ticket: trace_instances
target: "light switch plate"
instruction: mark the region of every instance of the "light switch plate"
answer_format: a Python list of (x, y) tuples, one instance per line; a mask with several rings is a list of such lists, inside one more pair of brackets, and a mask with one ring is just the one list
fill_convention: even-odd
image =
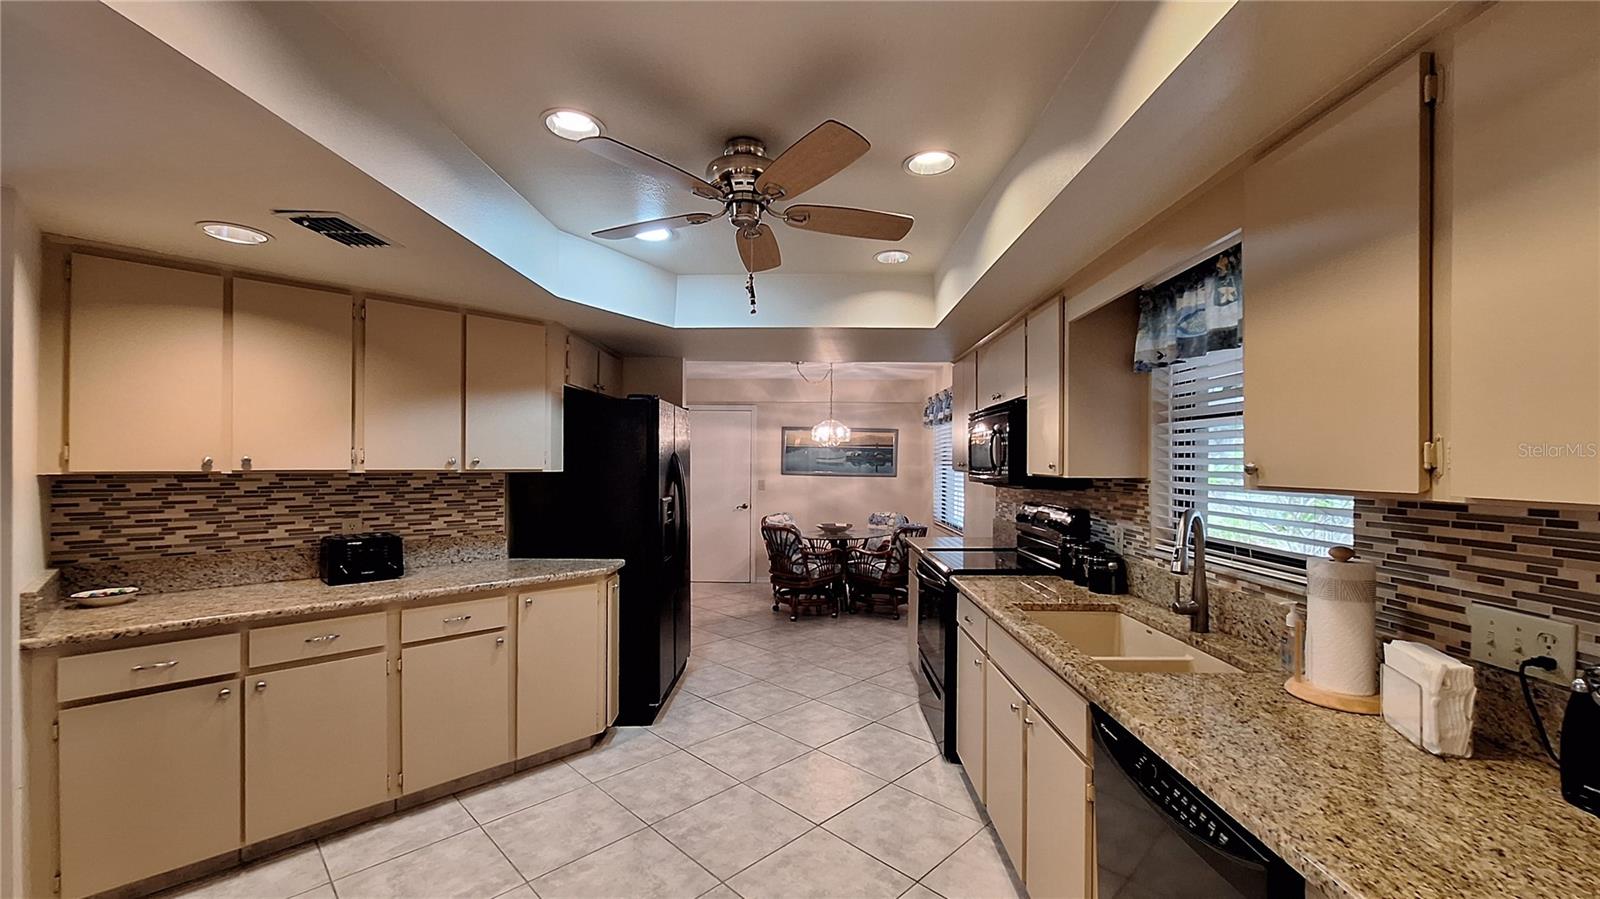
[(1471, 659), (1515, 671), (1520, 663), (1529, 658), (1544, 655), (1555, 659), (1558, 667), (1553, 671), (1529, 668), (1529, 676), (1564, 685), (1569, 685), (1575, 676), (1576, 627), (1572, 624), (1480, 603), (1471, 603), (1467, 611), (1471, 632)]

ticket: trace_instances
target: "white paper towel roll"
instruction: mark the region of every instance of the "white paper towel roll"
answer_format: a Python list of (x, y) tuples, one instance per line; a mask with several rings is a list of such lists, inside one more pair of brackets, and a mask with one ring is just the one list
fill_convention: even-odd
[(1374, 564), (1362, 561), (1309, 560), (1307, 566), (1307, 618), (1305, 678), (1317, 687), (1336, 692), (1364, 696), (1377, 693), (1375, 617), (1376, 597), (1376, 569)]

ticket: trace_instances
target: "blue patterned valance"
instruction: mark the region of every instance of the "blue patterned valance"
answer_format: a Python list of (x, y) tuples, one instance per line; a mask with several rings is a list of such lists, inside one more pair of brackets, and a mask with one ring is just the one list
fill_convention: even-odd
[(1137, 371), (1148, 371), (1215, 350), (1237, 348), (1242, 345), (1242, 275), (1240, 246), (1235, 246), (1158, 285), (1138, 290), (1140, 317), (1133, 364)]
[(950, 387), (929, 398), (925, 406), (923, 422), (924, 426), (930, 428), (938, 424), (949, 422), (953, 420), (953, 393)]

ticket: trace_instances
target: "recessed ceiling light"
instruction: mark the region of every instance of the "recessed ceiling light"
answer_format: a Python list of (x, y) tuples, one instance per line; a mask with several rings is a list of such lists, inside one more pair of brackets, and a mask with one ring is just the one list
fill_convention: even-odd
[(558, 137), (573, 141), (602, 134), (602, 125), (598, 119), (582, 111), (566, 108), (557, 108), (545, 112), (544, 121), (547, 128)]
[(215, 221), (204, 221), (195, 223), (208, 236), (225, 242), (242, 245), (261, 245), (272, 239), (268, 233), (242, 225)]
[(672, 232), (666, 228), (657, 228), (638, 233), (634, 236), (640, 240), (648, 242), (656, 242), (668, 240), (672, 236)]
[(929, 176), (942, 174), (954, 168), (958, 160), (957, 156), (949, 151), (941, 150), (929, 150), (914, 154), (906, 159), (903, 164), (906, 171), (915, 175)]
[(902, 264), (906, 262), (910, 259), (910, 253), (899, 250), (886, 250), (875, 254), (874, 259), (878, 262), (883, 264), (892, 265)]

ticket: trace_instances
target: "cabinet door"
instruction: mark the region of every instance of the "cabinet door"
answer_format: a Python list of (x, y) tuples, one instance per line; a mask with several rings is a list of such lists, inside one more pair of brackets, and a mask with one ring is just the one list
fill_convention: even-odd
[(229, 465), (241, 470), (347, 470), (352, 466), (353, 378), (353, 302), (349, 295), (236, 278), (233, 285), (232, 342), (233, 457)]
[(605, 615), (609, 597), (601, 584), (588, 583), (527, 592), (519, 595), (518, 650), (518, 757), (525, 757), (601, 732), (610, 685), (607, 673), (609, 633)]
[(619, 357), (607, 351), (599, 351), (598, 355), (597, 376), (597, 391), (615, 397), (624, 396), (622, 384), (622, 363)]
[(1063, 308), (1061, 299), (1056, 299), (1030, 314), (1026, 321), (1026, 438), (1027, 472), (1032, 475), (1057, 476), (1062, 474), (1063, 371), (1064, 358), (1062, 321)]
[(1026, 326), (1019, 323), (977, 350), (977, 380), (978, 390), (977, 407), (982, 408), (1023, 396), (1026, 389)]
[(1422, 63), (1414, 57), (1371, 84), (1247, 170), (1243, 243), (1244, 291), (1249, 323), (1244, 348), (1245, 460), (1256, 474), (1248, 486), (1413, 494), (1427, 487), (1420, 451), (1427, 434), (1429, 133), (1428, 108), (1421, 102)]
[(462, 321), (459, 313), (370, 299), (366, 304), (364, 359), (364, 450), (366, 470), (433, 470), (457, 468), (462, 446)]
[(68, 471), (217, 471), (226, 467), (223, 423), (224, 291), (221, 276), (78, 254), (72, 255), (68, 331)]
[(608, 606), (606, 616), (606, 662), (607, 700), (603, 724), (608, 727), (615, 722), (620, 711), (620, 579), (613, 575), (607, 582)]
[(252, 676), (246, 683), (245, 719), (245, 842), (252, 843), (382, 802), (386, 798), (388, 773), (388, 698), (386, 660), (382, 652)]
[(234, 850), (241, 844), (240, 683), (232, 680), (62, 710), (59, 719), (61, 894), (69, 899), (89, 895)]
[(1024, 871), (1024, 700), (1020, 693), (998, 668), (989, 665), (985, 685), (986, 783), (985, 806), (1015, 868)]
[(567, 355), (566, 384), (586, 390), (596, 390), (599, 383), (599, 351), (595, 345), (576, 335), (569, 334), (567, 341)]
[(1138, 325), (1138, 306), (1133, 297), (1117, 300), (1067, 323), (1065, 334), (1065, 390), (1063, 434), (1063, 471), (1068, 478), (1144, 478), (1148, 476), (1150, 377), (1133, 370), (1129, 348), (1135, 344)]
[(548, 462), (550, 402), (546, 381), (545, 330), (542, 325), (468, 315), (466, 322), (466, 468), (471, 469), (543, 469)]
[(1090, 895), (1091, 807), (1089, 801), (1090, 770), (1087, 764), (1035, 709), (1026, 709), (1026, 869), (1023, 876), (1030, 896), (1036, 899), (1073, 899)]
[(984, 800), (986, 795), (985, 731), (987, 726), (985, 711), (985, 682), (988, 664), (983, 652), (965, 632), (958, 629), (957, 639), (956, 710), (956, 750), (966, 774), (980, 800)]
[(405, 647), (402, 652), (402, 765), (404, 790), (410, 793), (511, 761), (510, 659), (504, 630)]
[(1442, 114), (1451, 120), (1448, 143), (1441, 147), (1443, 205), (1448, 241), (1446, 384), (1449, 494), (1465, 497), (1589, 504), (1600, 503), (1600, 356), (1593, 348), (1600, 322), (1600, 104), (1600, 6), (1590, 4), (1498, 5), (1459, 29), (1447, 77)]
[(952, 375), (953, 467), (959, 471), (966, 471), (968, 467), (968, 438), (969, 416), (977, 409), (977, 352), (971, 352), (954, 362)]

